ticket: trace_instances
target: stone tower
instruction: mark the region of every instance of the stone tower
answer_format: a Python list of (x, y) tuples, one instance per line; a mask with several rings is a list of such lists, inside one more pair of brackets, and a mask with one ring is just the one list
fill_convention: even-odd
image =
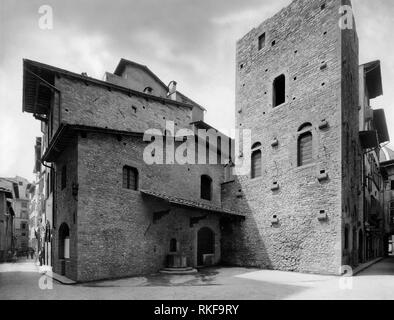
[(237, 176), (234, 182), (223, 184), (223, 197), (224, 205), (247, 213), (246, 220), (237, 227), (224, 230), (222, 243), (223, 261), (233, 264), (254, 266), (273, 269), (318, 273), (338, 274), (342, 264), (351, 264), (352, 253), (345, 240), (345, 224), (351, 227), (357, 225), (359, 177), (358, 108), (358, 41), (349, 1), (333, 0), (295, 0), (287, 7), (249, 32), (237, 42), (236, 55), (236, 129), (252, 129), (251, 171), (249, 176)]

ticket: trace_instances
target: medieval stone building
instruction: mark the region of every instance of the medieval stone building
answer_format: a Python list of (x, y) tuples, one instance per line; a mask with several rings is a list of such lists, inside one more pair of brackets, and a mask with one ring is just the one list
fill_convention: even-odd
[[(47, 226), (51, 231), (52, 264), (54, 271), (77, 281), (86, 281), (156, 272), (167, 265), (181, 267), (195, 267), (220, 263), (226, 264), (306, 272), (338, 274), (343, 264), (356, 265), (365, 259), (358, 254), (364, 240), (362, 185), (362, 160), (366, 151), (380, 147), (359, 141), (359, 77), (358, 40), (354, 22), (351, 28), (340, 27), (341, 6), (350, 4), (346, 1), (332, 0), (297, 0), (250, 32), (237, 42), (236, 85), (236, 129), (251, 129), (251, 148), (244, 153), (245, 140), (226, 149), (216, 141), (200, 142), (198, 129), (212, 129), (224, 141), (227, 137), (204, 122), (204, 108), (179, 92), (174, 81), (167, 85), (145, 66), (122, 59), (113, 73), (107, 73), (104, 81), (24, 59), (24, 87), (23, 110), (33, 114), (43, 125), (42, 162), (53, 187), (48, 193), (51, 203)], [(164, 155), (167, 164), (149, 164), (143, 159), (148, 143), (144, 138), (146, 131), (152, 128), (164, 133), (164, 146), (175, 148), (189, 138), (173, 141), (174, 131), (187, 128), (198, 145), (217, 154), (220, 160), (218, 164), (182, 164), (174, 162), (167, 148)], [(242, 175), (228, 174), (233, 161), (237, 163), (246, 161), (250, 173)], [(373, 129), (364, 131), (363, 141), (369, 138)], [(173, 130), (166, 131), (168, 120), (174, 124)]]

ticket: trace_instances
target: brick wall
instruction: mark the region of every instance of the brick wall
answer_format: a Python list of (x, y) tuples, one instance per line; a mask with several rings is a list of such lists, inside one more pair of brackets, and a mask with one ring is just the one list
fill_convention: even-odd
[[(122, 188), (122, 169), (125, 164), (139, 169), (139, 189), (152, 190), (166, 194), (203, 202), (200, 198), (200, 175), (209, 174), (213, 180), (213, 204), (220, 205), (220, 185), (223, 180), (223, 171), (221, 166), (212, 166), (146, 165), (142, 160), (142, 151), (146, 144), (139, 137), (122, 137), (120, 142), (114, 135), (106, 134), (88, 133), (86, 138), (78, 137), (78, 180), (79, 184), (78, 205), (78, 280), (82, 281), (145, 274), (158, 271), (165, 266), (165, 261), (171, 239), (176, 238), (180, 245), (180, 251), (188, 257), (189, 265), (196, 266), (197, 231), (205, 225), (215, 232), (215, 262), (220, 261), (220, 235), (219, 216), (214, 213), (190, 228), (190, 218), (204, 216), (206, 212), (169, 206), (165, 202), (142, 196), (140, 192)], [(170, 213), (153, 224), (153, 213), (170, 209)]]
[(61, 116), (61, 121), (66, 123), (100, 127), (118, 130), (138, 132), (143, 132), (149, 128), (164, 128), (166, 121), (171, 120), (176, 124), (174, 128), (182, 128), (189, 127), (192, 120), (192, 108), (169, 103), (164, 104), (152, 99), (147, 99), (137, 96), (130, 96), (126, 93), (96, 85), (91, 83), (87, 84), (80, 80), (61, 77), (56, 79), (56, 86), (62, 93)]
[[(359, 204), (359, 196), (362, 196), (361, 191), (361, 155), (362, 151), (360, 146), (358, 134), (359, 130), (359, 51), (355, 21), (353, 21), (353, 29), (346, 29), (341, 31), (342, 69), (342, 86), (341, 90), (342, 104), (342, 198), (342, 257), (342, 265), (356, 266), (358, 262), (358, 241), (353, 240), (358, 238), (357, 233), (353, 236), (354, 230), (359, 230), (359, 212), (362, 211)], [(345, 226), (349, 227), (348, 242), (348, 248), (345, 248)], [(342, 5), (350, 5), (350, 1), (343, 0)]]
[[(78, 163), (77, 140), (76, 139), (69, 144), (69, 145), (60, 156), (56, 163), (55, 172), (56, 176), (55, 191), (56, 198), (55, 203), (55, 214), (53, 224), (55, 229), (53, 234), (52, 243), (54, 261), (53, 268), (54, 272), (61, 274), (61, 262), (59, 258), (59, 228), (64, 223), (68, 225), (70, 238), (70, 258), (66, 260), (66, 266), (65, 275), (72, 279), (77, 279), (77, 273), (78, 249), (77, 247), (78, 237), (77, 211), (78, 205), (77, 197), (72, 196), (72, 188), (73, 184), (78, 184), (78, 177), (77, 173)], [(63, 166), (67, 167), (66, 187), (62, 190), (61, 183), (61, 175)]]

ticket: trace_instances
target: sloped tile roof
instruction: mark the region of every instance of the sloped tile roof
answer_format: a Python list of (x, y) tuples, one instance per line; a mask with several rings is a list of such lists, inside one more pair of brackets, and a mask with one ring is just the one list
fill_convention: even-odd
[(141, 193), (158, 198), (162, 199), (170, 203), (188, 207), (200, 209), (214, 212), (219, 213), (244, 217), (244, 214), (226, 209), (221, 207), (192, 200), (171, 196), (153, 191), (145, 190), (140, 190)]

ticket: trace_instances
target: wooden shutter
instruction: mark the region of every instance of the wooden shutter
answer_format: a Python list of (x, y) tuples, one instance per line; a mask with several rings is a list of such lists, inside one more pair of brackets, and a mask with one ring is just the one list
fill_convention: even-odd
[(259, 150), (252, 152), (251, 163), (251, 177), (254, 178), (260, 177), (261, 175), (262, 168), (261, 167), (261, 151)]
[(298, 154), (298, 162), (299, 166), (303, 166), (309, 164), (313, 162), (313, 159), (312, 154), (313, 156), (312, 147), (312, 135), (309, 131), (299, 137)]
[(137, 169), (130, 167), (127, 166), (123, 167), (123, 188), (135, 190), (138, 190), (138, 173)]

